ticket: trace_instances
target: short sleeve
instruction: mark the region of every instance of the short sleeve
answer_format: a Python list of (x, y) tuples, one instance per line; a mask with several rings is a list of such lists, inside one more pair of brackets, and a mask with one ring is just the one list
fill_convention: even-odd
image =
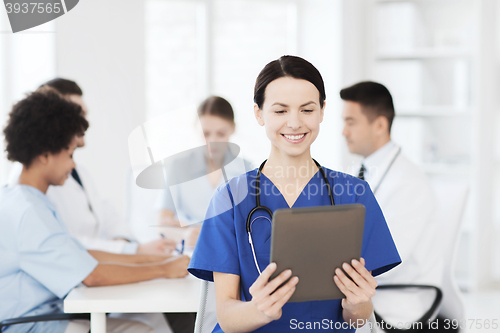
[(20, 224), (19, 237), (20, 268), (60, 298), (64, 297), (70, 290), (80, 283), (94, 270), (98, 263), (78, 242), (71, 237), (56, 218), (50, 209), (38, 207), (31, 207), (25, 213)]
[(373, 276), (379, 275), (395, 267), (401, 263), (401, 259), (398, 252), (380, 207), (368, 184), (363, 181), (355, 186), (356, 202), (365, 205), (366, 211), (362, 250), (362, 256), (366, 262), (366, 267), (368, 271), (372, 271)]
[(198, 278), (209, 281), (213, 281), (213, 272), (219, 272), (240, 275), (239, 261), (236, 236), (234, 224), (234, 216), (233, 201), (231, 197), (230, 191), (227, 185), (221, 185), (217, 190), (212, 198), (198, 239), (196, 245), (193, 255), (188, 268), (189, 272)]

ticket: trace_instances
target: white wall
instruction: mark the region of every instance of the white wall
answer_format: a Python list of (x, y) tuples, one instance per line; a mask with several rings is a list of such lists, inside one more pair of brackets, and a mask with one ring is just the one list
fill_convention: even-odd
[[(356, 83), (366, 78), (366, 58), (367, 48), (365, 35), (366, 27), (366, 0), (342, 0), (342, 31), (341, 52), (342, 58), (340, 63), (342, 67), (341, 80), (341, 89)], [(360, 157), (349, 153), (344, 139), (339, 149), (341, 150), (342, 170), (348, 173), (355, 174), (358, 163), (361, 159)]]
[[(145, 85), (145, 39), (144, 2), (135, 0), (110, 0), (106, 1), (86, 0), (79, 3), (72, 11), (56, 20), (57, 36), (56, 40), (57, 72), (59, 76), (77, 81), (84, 91), (84, 99), (88, 106), (91, 126), (86, 135), (87, 146), (76, 153), (77, 162), (87, 167), (94, 177), (101, 192), (110, 198), (121, 211), (124, 206), (125, 175), (129, 165), (127, 139), (129, 133), (144, 121), (146, 108)], [(303, 21), (299, 23), (299, 53), (316, 65), (324, 77), (327, 91), (327, 109), (320, 137), (314, 147), (314, 156), (325, 166), (340, 169), (340, 148), (343, 142), (340, 132), (340, 113), (338, 99), (338, 92), (340, 88), (341, 12), (341, 5), (340, 1), (316, 0), (300, 3)]]
[(144, 121), (145, 116), (144, 61), (144, 23), (143, 2), (135, 0), (87, 0), (79, 2), (72, 11), (56, 20), (56, 40), (57, 74), (61, 77), (75, 80), (84, 90), (84, 98), (89, 110), (88, 116), (90, 127), (86, 135), (86, 147), (75, 152), (75, 159), (92, 173), (99, 189), (116, 204), (116, 208), (123, 212), (126, 170), (130, 166), (127, 139), (130, 132)]
[(341, 106), (339, 92), (342, 86), (342, 68), (341, 64), (342, 50), (342, 5), (340, 1), (317, 0), (304, 2), (299, 9), (302, 13), (302, 20), (299, 24), (299, 54), (312, 63), (320, 72), (325, 82), (326, 100), (326, 105), (324, 118), (318, 138), (312, 147), (312, 155), (319, 163), (331, 169), (342, 170), (342, 148), (345, 144), (342, 135)]

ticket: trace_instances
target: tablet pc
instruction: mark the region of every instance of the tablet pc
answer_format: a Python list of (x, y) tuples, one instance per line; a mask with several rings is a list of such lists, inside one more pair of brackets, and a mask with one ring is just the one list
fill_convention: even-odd
[(307, 301), (340, 299), (345, 297), (336, 285), (333, 279), (335, 269), (345, 262), (349, 263), (353, 259), (360, 260), (365, 217), (365, 207), (361, 204), (351, 204), (347, 205), (325, 206), (278, 210), (273, 214), (270, 262), (276, 262), (278, 268), (271, 278), (273, 278), (286, 269), (292, 269), (292, 276), (298, 276), (299, 280), (296, 289), (289, 302), (302, 302)]

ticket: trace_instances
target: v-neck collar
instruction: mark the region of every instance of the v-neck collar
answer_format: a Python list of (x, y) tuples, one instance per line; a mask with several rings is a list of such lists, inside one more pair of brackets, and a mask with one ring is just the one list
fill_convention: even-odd
[[(288, 203), (282, 193), (277, 187), (265, 174), (261, 173), (261, 177), (264, 176), (266, 181), (270, 183), (272, 188), (271, 191), (271, 195), (273, 196), (280, 197), (285, 206), (284, 208), (297, 208), (297, 204), (301, 199), (303, 195), (305, 189), (310, 185), (313, 180), (316, 181), (320, 172), (319, 168), (318, 170), (309, 180), (303, 188), (293, 203), (290, 207)], [(275, 191), (272, 189), (276, 189), (277, 192), (278, 190), (279, 195), (275, 195)], [(283, 208), (280, 204), (279, 206), (281, 206), (277, 208)]]

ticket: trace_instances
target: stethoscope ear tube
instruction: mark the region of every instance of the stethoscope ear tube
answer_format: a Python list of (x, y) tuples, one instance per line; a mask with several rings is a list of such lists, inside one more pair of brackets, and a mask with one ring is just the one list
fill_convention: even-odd
[(251, 218), (252, 216), (257, 210), (262, 209), (266, 210), (269, 214), (272, 220), (273, 213), (268, 207), (262, 206), (260, 204), (260, 177), (262, 170), (264, 166), (267, 161), (267, 159), (262, 162), (262, 163), (259, 167), (256, 177), (256, 184), (255, 182), (256, 188), (254, 194), (256, 198), (256, 205), (249, 213), (247, 217), (246, 225), (246, 229), (247, 233), (251, 234)]
[(329, 182), (326, 174), (322, 166), (314, 159), (313, 160), (314, 162), (320, 171), (320, 173), (321, 173), (326, 186), (328, 190), (330, 202), (333, 207), (335, 205), (334, 200), (334, 199), (330, 183)]
[(259, 275), (261, 275), (262, 274), (256, 258), (256, 253), (253, 245), (253, 241), (251, 236), (251, 232), (248, 232), (249, 242), (252, 249), (252, 252), (256, 268), (257, 268)]
[(389, 165), (385, 171), (377, 185), (373, 191), (373, 194), (375, 194), (384, 180), (392, 166), (401, 152), (401, 148), (400, 146), (397, 152), (391, 161)]
[(270, 216), (271, 220), (273, 216), (273, 214), (272, 212), (268, 207), (264, 206), (260, 206), (260, 205), (253, 208), (248, 215), (247, 219), (246, 228), (247, 233), (251, 234), (251, 218), (256, 211), (260, 209), (262, 209), (266, 211)]

